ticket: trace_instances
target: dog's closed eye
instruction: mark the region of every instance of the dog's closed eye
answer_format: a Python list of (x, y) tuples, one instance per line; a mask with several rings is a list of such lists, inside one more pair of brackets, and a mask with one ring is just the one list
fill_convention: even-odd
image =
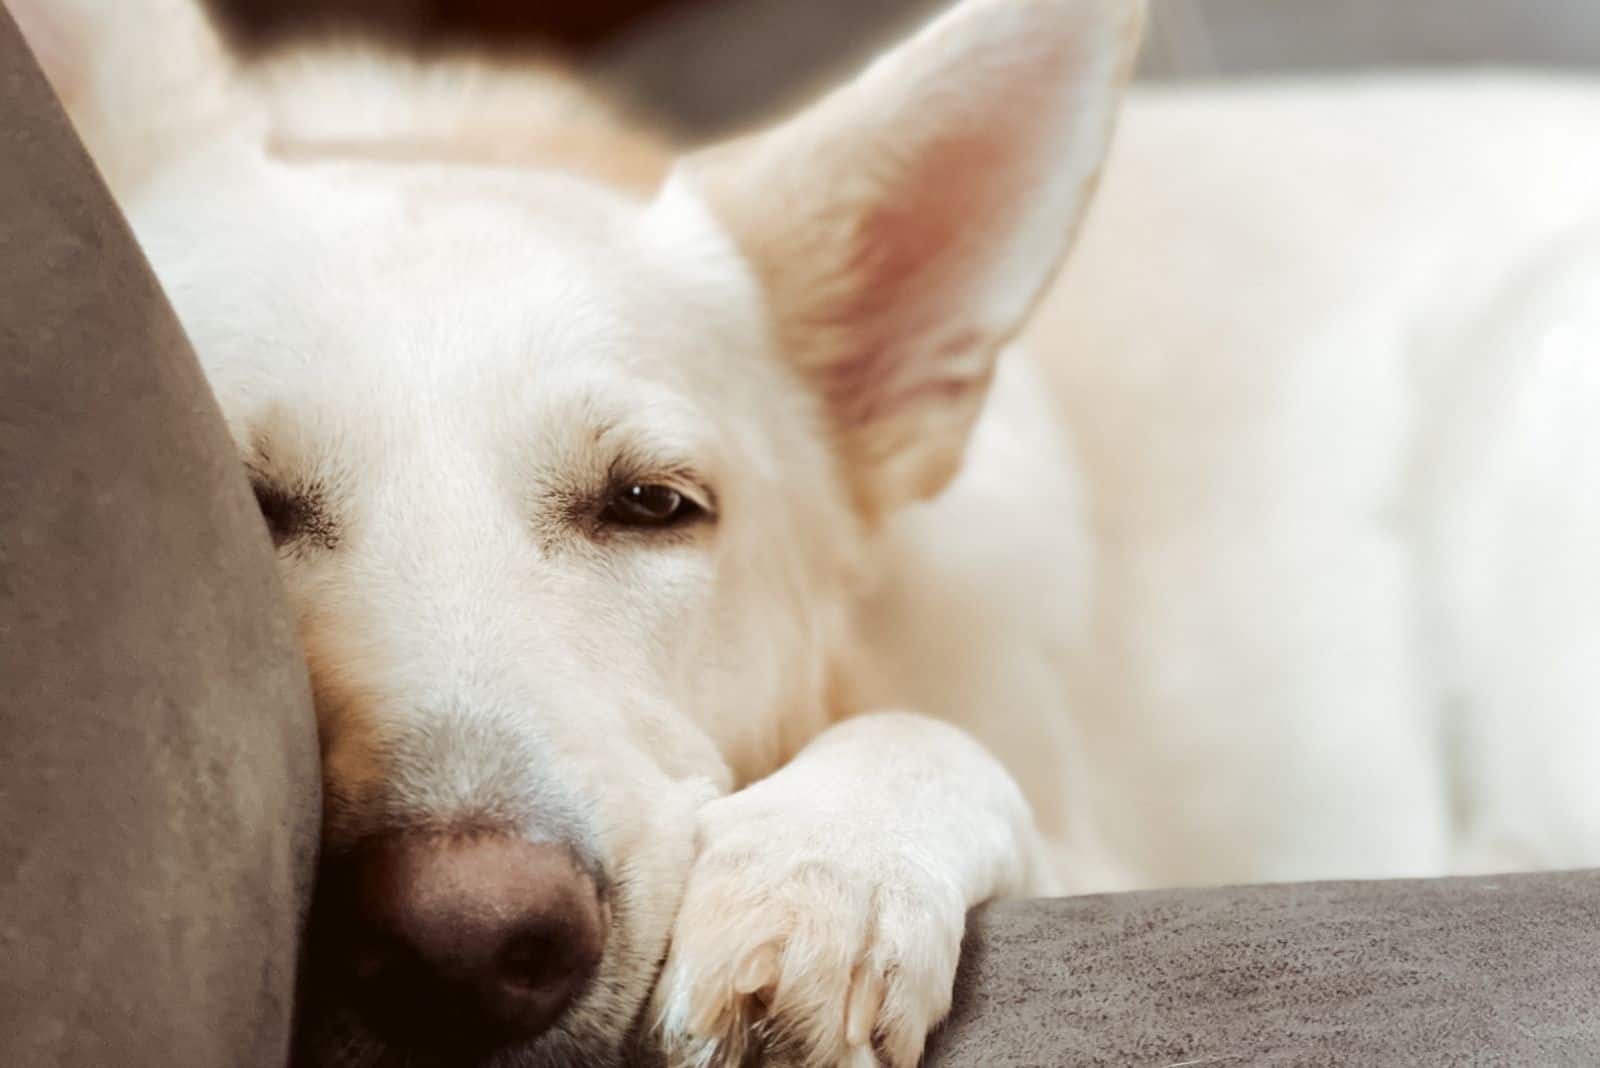
[(281, 548), (302, 539), (323, 548), (333, 548), (337, 543), (337, 534), (322, 504), (319, 493), (308, 490), (291, 491), (263, 477), (253, 475), (251, 482), (258, 506), (275, 546)]

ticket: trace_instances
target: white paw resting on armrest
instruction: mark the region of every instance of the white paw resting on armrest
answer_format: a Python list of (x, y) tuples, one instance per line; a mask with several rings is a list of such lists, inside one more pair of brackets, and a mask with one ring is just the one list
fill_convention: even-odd
[(1042, 885), (1038, 843), (1026, 807), (1008, 775), (975, 741), (947, 725), (908, 714), (877, 714), (836, 726), (777, 774), (739, 793), (707, 804), (700, 815), (699, 846), (655, 1003), (663, 1041), (674, 1068), (719, 1068), (741, 1065), (752, 1051), (810, 1068), (829, 1066), (910, 1068), (919, 1061), (927, 1034), (948, 1012), (968, 908), (994, 897), (1034, 891)]

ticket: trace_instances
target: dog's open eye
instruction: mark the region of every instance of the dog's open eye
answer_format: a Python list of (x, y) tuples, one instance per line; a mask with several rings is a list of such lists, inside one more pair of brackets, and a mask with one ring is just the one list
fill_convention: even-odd
[(700, 506), (677, 490), (665, 485), (634, 483), (622, 486), (613, 493), (601, 515), (602, 521), (621, 526), (652, 528), (662, 528), (681, 524), (705, 514)]

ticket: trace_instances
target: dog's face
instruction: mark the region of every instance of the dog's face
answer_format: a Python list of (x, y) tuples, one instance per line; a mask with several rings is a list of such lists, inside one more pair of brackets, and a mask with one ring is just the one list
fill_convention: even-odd
[(811, 112), (767, 135), (683, 161), (660, 188), (641, 198), (558, 173), (352, 158), (276, 161), (226, 145), (177, 167), (146, 190), (135, 220), (209, 373), (262, 504), (311, 667), (323, 742), (327, 799), (324, 872), (313, 928), (313, 997), (304, 1059), (312, 1065), (602, 1065), (619, 1063), (640, 1026), (694, 852), (695, 808), (782, 760), (821, 725), (871, 529), (891, 509), (939, 489), (955, 469), (1000, 347), (1018, 327), (1065, 247), (1099, 161), (1136, 24), (1134, 4), (977, 0)]
[[(331, 872), (394, 836), (502, 837), (559, 844), (602, 902), (603, 956), (561, 1024), (599, 1064), (631, 1030), (661, 956), (691, 855), (696, 805), (774, 761), (821, 718), (824, 653), (833, 636), (857, 521), (829, 452), (818, 403), (773, 351), (758, 288), (704, 205), (680, 187), (644, 204), (561, 176), (341, 164), (275, 169), (199, 199), (162, 195), (180, 218), (145, 226), (251, 473), (299, 622), (317, 696), (327, 780), (326, 857)], [(232, 233), (219, 256), (204, 233)], [(355, 1017), (336, 1024), (361, 1035)]]

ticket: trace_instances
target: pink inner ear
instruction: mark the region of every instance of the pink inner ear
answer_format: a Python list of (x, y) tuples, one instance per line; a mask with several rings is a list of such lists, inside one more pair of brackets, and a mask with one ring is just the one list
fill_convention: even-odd
[(910, 404), (955, 397), (987, 381), (989, 368), (970, 358), (985, 341), (982, 302), (1003, 243), (1022, 207), (1032, 177), (1023, 153), (1027, 137), (1001, 123), (996, 129), (947, 132), (901, 163), (898, 171), (875, 188), (877, 201), (869, 206), (854, 231), (848, 297), (831, 321), (847, 348), (827, 367), (825, 387), (839, 421), (847, 427), (881, 419)]

